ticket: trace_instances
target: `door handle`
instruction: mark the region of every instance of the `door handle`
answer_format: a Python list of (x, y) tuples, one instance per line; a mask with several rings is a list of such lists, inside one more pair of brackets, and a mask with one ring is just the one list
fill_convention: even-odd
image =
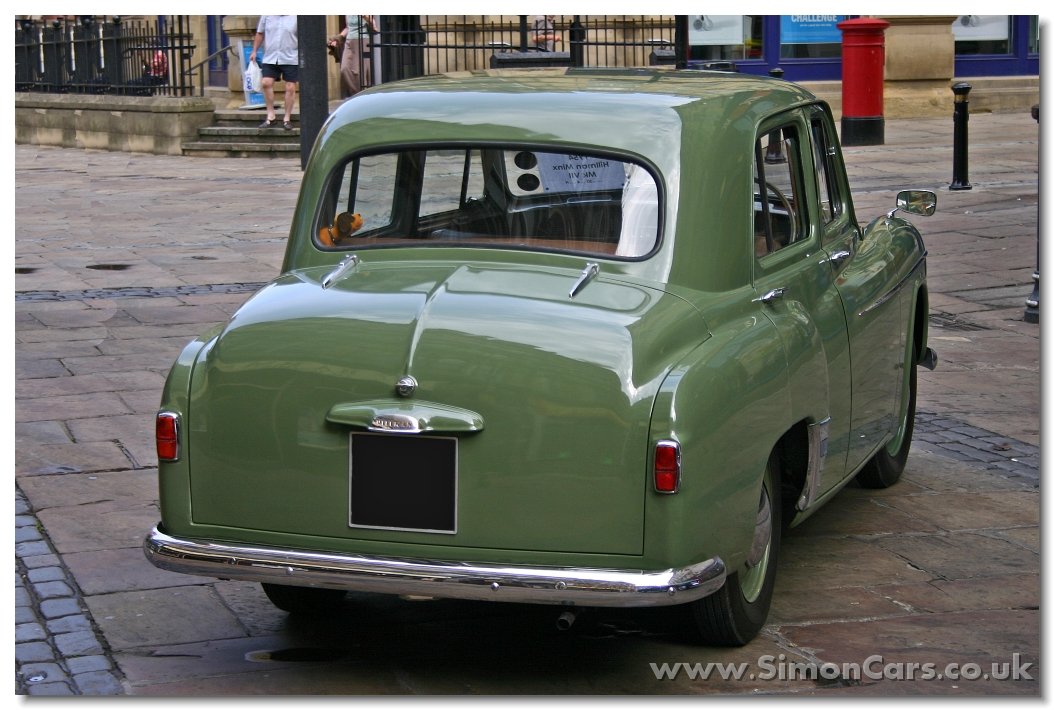
[(753, 302), (760, 302), (766, 304), (770, 304), (775, 301), (783, 298), (786, 290), (784, 287), (781, 287), (770, 290), (759, 297), (753, 300)]
[(842, 264), (850, 257), (852, 256), (852, 252), (848, 250), (840, 250), (830, 254), (829, 259), (836, 268), (841, 268)]

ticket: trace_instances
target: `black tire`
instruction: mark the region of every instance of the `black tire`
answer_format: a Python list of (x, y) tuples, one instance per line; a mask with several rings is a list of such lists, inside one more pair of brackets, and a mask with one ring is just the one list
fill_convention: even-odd
[(782, 525), (778, 459), (772, 455), (766, 468), (759, 505), (759, 523), (763, 508), (767, 503), (769, 511), (769, 524), (767, 550), (759, 563), (751, 570), (745, 566), (728, 576), (723, 587), (716, 593), (688, 605), (698, 638), (703, 644), (715, 646), (743, 646), (755, 638), (767, 619), (774, 588)]
[(263, 590), (270, 601), (278, 608), (289, 613), (306, 616), (323, 614), (332, 611), (337, 608), (346, 596), (346, 592), (341, 590), (290, 586), (262, 583)]
[(917, 395), (917, 365), (910, 360), (907, 365), (910, 369), (908, 403), (905, 419), (900, 426), (902, 433), (896, 451), (890, 451), (888, 446), (881, 449), (868, 461), (856, 476), (856, 481), (861, 487), (871, 489), (885, 489), (898, 482), (905, 467), (910, 451), (913, 434)]

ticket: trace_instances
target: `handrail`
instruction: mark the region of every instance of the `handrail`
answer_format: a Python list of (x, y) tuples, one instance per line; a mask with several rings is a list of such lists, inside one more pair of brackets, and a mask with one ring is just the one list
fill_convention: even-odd
[(237, 57), (232, 45), (226, 45), (226, 46), (214, 52), (200, 62), (189, 67), (183, 74), (188, 74), (192, 71), (211, 61), (214, 58), (226, 51), (229, 51)]
[(231, 45), (227, 45), (222, 48), (214, 52), (198, 63), (193, 65), (183, 72), (184, 76), (188, 75), (197, 69), (198, 73), (198, 79), (199, 95), (204, 96), (205, 83), (204, 74), (204, 67), (216, 57), (229, 50), (233, 56), (237, 58), (237, 54)]

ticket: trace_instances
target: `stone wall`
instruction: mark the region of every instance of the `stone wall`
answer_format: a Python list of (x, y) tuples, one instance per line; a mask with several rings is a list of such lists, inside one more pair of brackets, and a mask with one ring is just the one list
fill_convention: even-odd
[(197, 138), (199, 128), (213, 124), (214, 103), (205, 97), (178, 98), (170, 97), (125, 97), (109, 95), (87, 95), (15, 93), (15, 142), (19, 143), (118, 151), (179, 155), (182, 151), (182, 142)]

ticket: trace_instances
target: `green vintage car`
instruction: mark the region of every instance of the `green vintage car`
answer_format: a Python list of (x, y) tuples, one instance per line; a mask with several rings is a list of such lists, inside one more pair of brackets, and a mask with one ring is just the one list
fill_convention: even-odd
[(170, 373), (157, 419), (161, 520), (144, 545), (151, 563), (178, 572), (261, 582), (271, 601), (289, 612), (316, 612), (338, 604), (347, 591), (551, 604), (566, 615), (577, 607), (687, 605), (699, 637), (708, 644), (745, 644), (760, 631), (772, 597), (781, 529), (805, 519), (852, 478), (867, 486), (888, 487), (901, 475), (912, 437), (917, 365), (929, 365), (925, 247), (917, 230), (900, 215), (933, 213), (934, 193), (905, 190), (889, 213), (858, 227), (830, 109), (800, 86), (773, 79), (695, 70), (557, 70), (460, 73), (380, 86), (345, 102), (324, 125), (305, 171), (281, 274), (248, 300), (227, 323), (187, 345)]

